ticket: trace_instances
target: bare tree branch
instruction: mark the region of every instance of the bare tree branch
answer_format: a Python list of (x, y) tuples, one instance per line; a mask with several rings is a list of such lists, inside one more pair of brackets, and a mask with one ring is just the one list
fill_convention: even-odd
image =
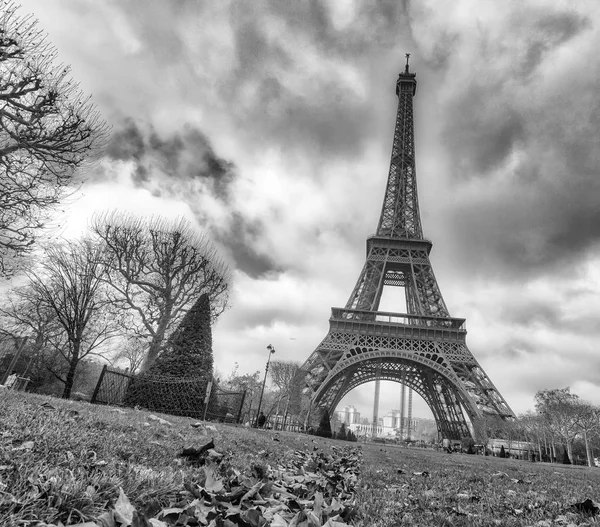
[(65, 338), (65, 345), (55, 347), (69, 365), (63, 397), (69, 398), (76, 370), (80, 361), (120, 333), (114, 317), (108, 310), (110, 304), (105, 294), (105, 284), (102, 278), (104, 270), (101, 248), (90, 240), (66, 242), (62, 245), (49, 246), (45, 251), (45, 256), (38, 268), (27, 272), (30, 287), (36, 301), (54, 314)]
[(0, 0), (0, 274), (7, 275), (14, 271), (14, 258), (30, 251), (38, 229), (45, 225), (51, 208), (58, 203), (72, 183), (75, 170), (82, 167), (100, 152), (107, 139), (107, 128), (96, 109), (69, 76), (70, 68), (55, 62), (56, 52), (31, 16), (18, 16), (16, 4), (8, 0)]
[(93, 218), (91, 230), (103, 243), (106, 271), (105, 280), (110, 286), (109, 296), (114, 305), (135, 315), (138, 321), (138, 333), (149, 342), (148, 354), (142, 368), (144, 372), (158, 356), (166, 339), (196, 300), (205, 292), (209, 295), (213, 321), (227, 307), (230, 271), (206, 235), (197, 233), (186, 220), (170, 221), (160, 218), (148, 220), (113, 212)]

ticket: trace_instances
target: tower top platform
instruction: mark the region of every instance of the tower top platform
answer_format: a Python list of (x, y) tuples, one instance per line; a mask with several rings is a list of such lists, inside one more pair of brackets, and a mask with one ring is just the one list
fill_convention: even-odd
[(396, 95), (399, 96), (401, 92), (412, 92), (413, 97), (416, 93), (416, 73), (409, 72), (409, 62), (410, 53), (406, 53), (406, 61), (405, 70), (399, 74), (396, 84)]

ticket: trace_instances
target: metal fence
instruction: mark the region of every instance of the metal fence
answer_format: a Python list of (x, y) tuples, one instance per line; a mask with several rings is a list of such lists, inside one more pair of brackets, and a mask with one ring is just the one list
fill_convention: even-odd
[[(124, 371), (104, 366), (91, 399), (92, 403), (98, 404), (122, 406), (135, 406), (129, 402), (132, 398), (128, 396), (132, 391), (137, 390), (136, 404), (148, 410), (174, 415), (178, 415), (210, 420), (234, 423), (240, 422), (241, 415), (246, 392), (232, 392), (223, 390), (218, 387), (213, 386), (207, 401), (205, 395), (201, 390), (202, 382), (194, 379), (176, 379), (165, 377), (135, 375)], [(140, 391), (149, 395), (144, 400), (140, 401), (139, 395)]]
[(10, 389), (17, 391), (25, 391), (31, 379), (27, 377), (23, 377), (12, 374), (8, 376), (6, 383), (5, 382), (4, 386)]

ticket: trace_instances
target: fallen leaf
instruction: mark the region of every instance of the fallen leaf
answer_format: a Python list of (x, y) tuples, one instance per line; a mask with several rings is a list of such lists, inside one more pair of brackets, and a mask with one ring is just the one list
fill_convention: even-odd
[(130, 502), (124, 492), (122, 488), (119, 489), (120, 493), (117, 501), (114, 506), (114, 512), (115, 520), (126, 526), (130, 526), (133, 520), (133, 515), (135, 508)]
[(149, 420), (157, 422), (160, 424), (169, 425), (167, 426), (172, 426), (174, 425), (170, 422), (164, 419), (159, 417), (152, 414), (151, 413), (148, 417)]
[(204, 488), (209, 492), (218, 493), (223, 491), (224, 487), (222, 479), (216, 477), (214, 467), (211, 465), (206, 465), (203, 467), (206, 477)]
[(273, 518), (270, 524), (271, 527), (288, 527), (288, 522), (282, 517), (278, 514), (276, 513), (273, 517)]
[(100, 527), (117, 527), (115, 522), (114, 515), (114, 511), (110, 510), (103, 513), (96, 519), (96, 521)]
[(201, 457), (205, 457), (205, 453), (211, 449), (214, 449), (214, 441), (212, 438), (211, 441), (200, 447), (194, 447), (192, 446), (184, 448), (180, 456), (181, 457), (197, 458)]

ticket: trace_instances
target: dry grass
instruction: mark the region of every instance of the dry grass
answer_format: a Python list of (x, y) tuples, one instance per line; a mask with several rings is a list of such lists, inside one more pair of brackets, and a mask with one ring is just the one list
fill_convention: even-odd
[(224, 454), (227, 464), (243, 470), (278, 462), (291, 450), (312, 450), (315, 446), (329, 448), (326, 440), (288, 433), (273, 434), (269, 432), (208, 423), (212, 428), (192, 428), (193, 419), (161, 415), (174, 426), (164, 425), (148, 419), (149, 411), (123, 410), (3, 390), (0, 394), (0, 527), (35, 525), (40, 522), (74, 524), (95, 519), (118, 498), (120, 486), (140, 511), (156, 511), (177, 501), (185, 494), (184, 484), (198, 481), (202, 471), (179, 456), (184, 447), (199, 447), (214, 439), (215, 449)]
[[(364, 446), (364, 465), (361, 477), (363, 482), (357, 495), (363, 518), (359, 525), (374, 527), (403, 525), (420, 526), (538, 526), (597, 525), (595, 519), (574, 511), (570, 506), (589, 498), (600, 501), (600, 469), (575, 466), (558, 465), (462, 454), (449, 454), (434, 451), (370, 444)], [(425, 471), (428, 475), (414, 475)]]
[[(187, 484), (197, 482), (202, 471), (179, 456), (185, 446), (200, 447), (214, 437), (215, 449), (224, 454), (227, 466), (254, 472), (280, 465), (294, 451), (315, 451), (332, 452), (331, 445), (343, 446), (347, 443), (291, 433), (274, 433), (226, 425), (192, 428), (194, 420), (163, 415), (173, 426), (150, 421), (148, 412), (116, 409), (2, 390), (0, 394), (0, 526), (6, 527), (64, 523), (68, 525), (95, 519), (117, 499), (121, 487), (139, 511), (151, 514), (182, 499)], [(598, 524), (594, 518), (573, 511), (570, 506), (587, 498), (600, 498), (600, 469), (545, 464), (478, 456), (472, 456), (373, 444), (363, 445), (363, 464), (356, 497), (359, 513), (355, 523), (362, 526), (533, 526), (542, 527)]]

